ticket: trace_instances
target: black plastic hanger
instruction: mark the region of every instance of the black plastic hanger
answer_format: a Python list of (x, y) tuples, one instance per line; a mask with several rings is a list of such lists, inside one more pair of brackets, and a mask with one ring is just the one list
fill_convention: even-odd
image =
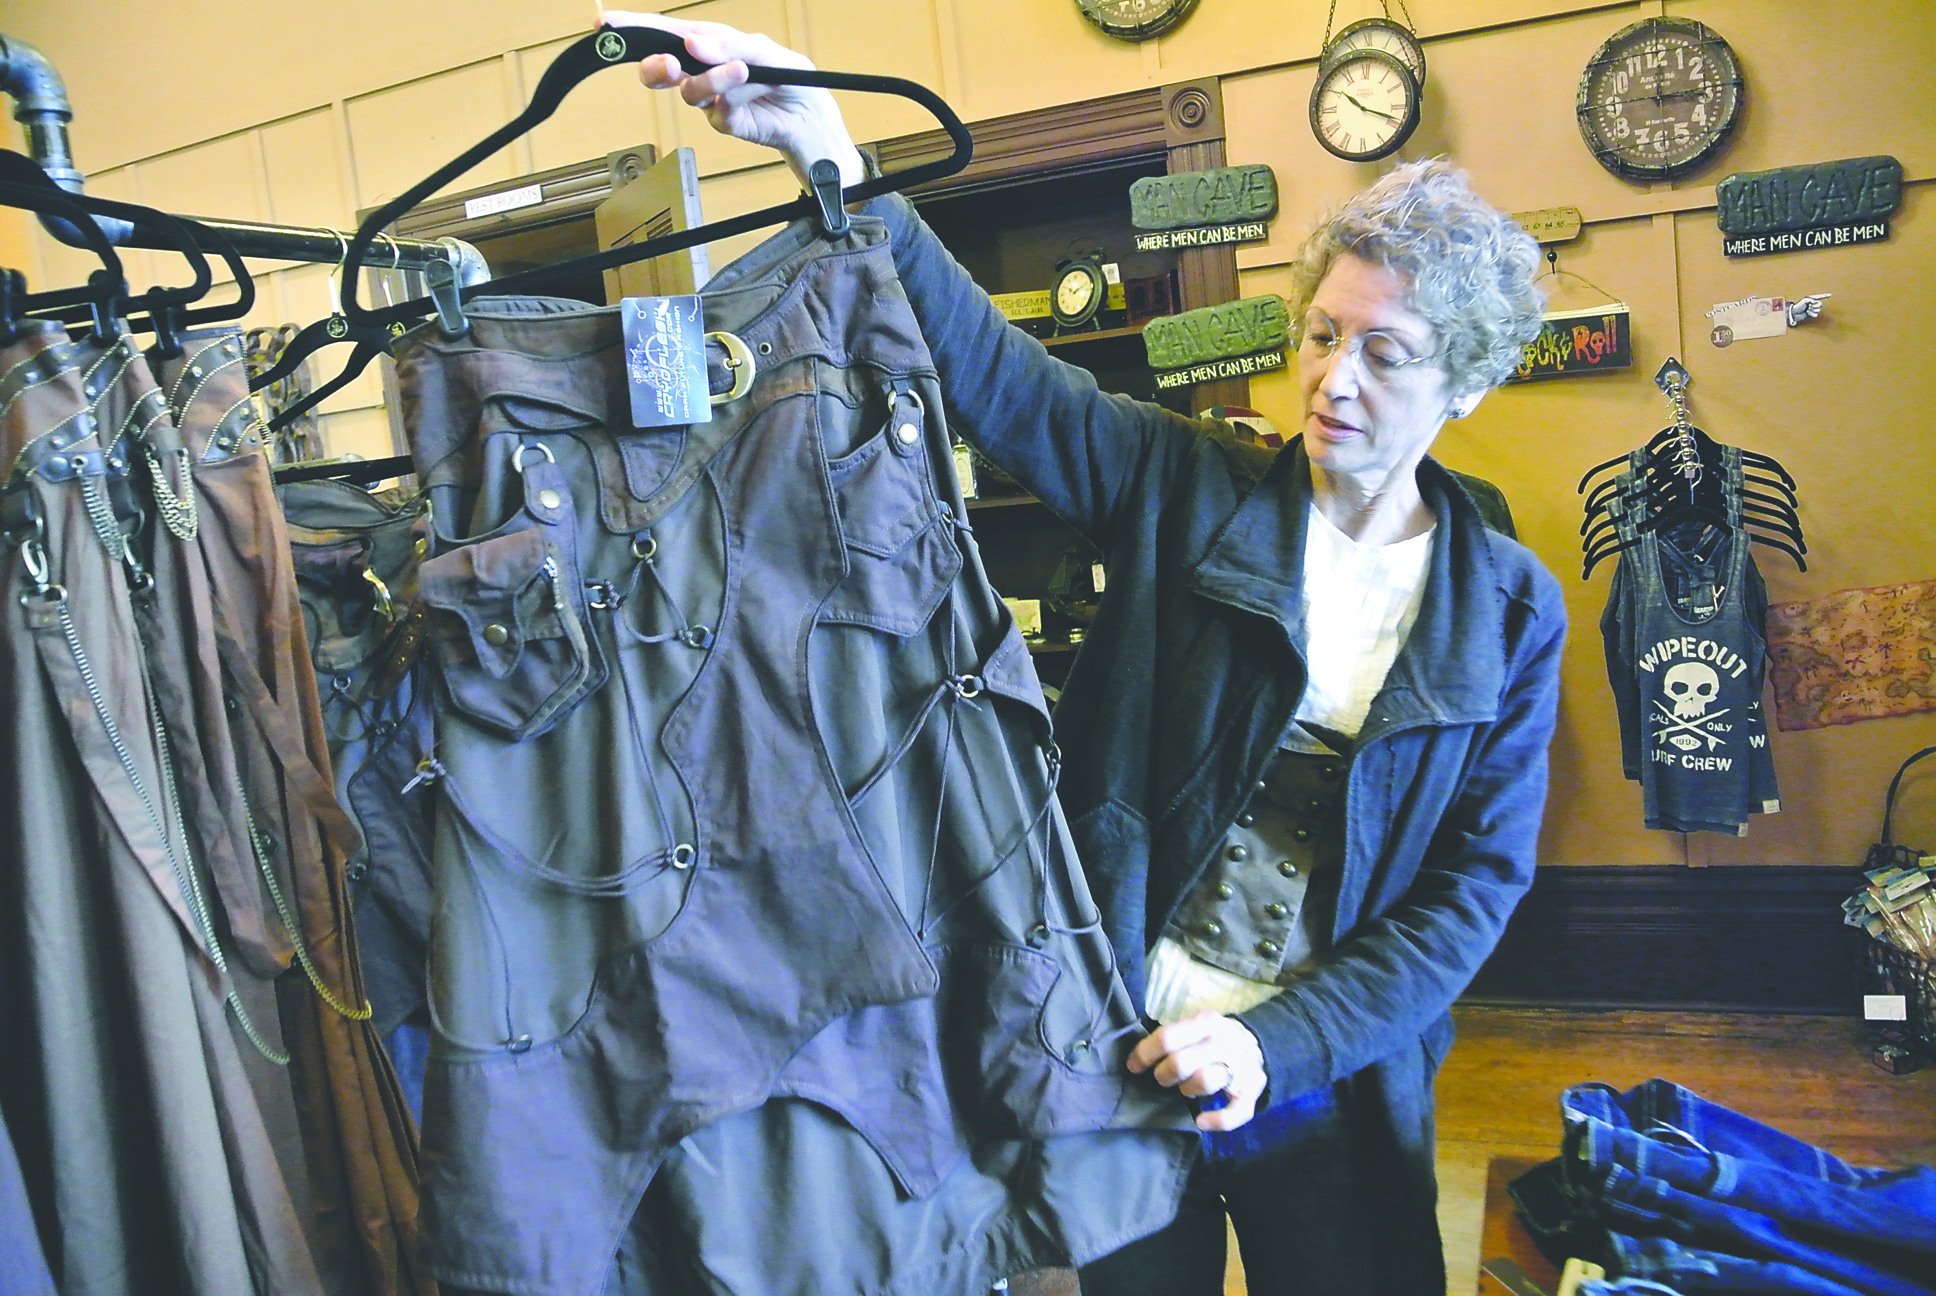
[(414, 458), (406, 455), (371, 460), (347, 459), (314, 461), (285, 465), (272, 469), (272, 482), (277, 485), (313, 480), (338, 480), (360, 485), (415, 473)]
[(91, 273), (86, 286), (29, 294), (15, 303), (25, 312), (60, 309), (79, 304), (88, 305), (95, 332), (111, 337), (118, 328), (117, 308), (128, 294), (125, 273), (117, 253), (93, 219), (64, 191), (48, 191), (37, 186), (24, 186), (0, 181), (0, 204), (62, 218), (74, 226), (86, 247), (102, 260), (102, 268)]
[[(228, 240), (200, 223), (152, 208), (63, 190), (29, 157), (9, 150), (0, 150), (0, 181), (63, 196), (83, 213), (125, 220), (161, 236), (191, 263), (195, 282), (183, 288), (153, 288), (136, 299), (147, 308), (148, 316), (131, 318), (126, 325), (133, 331), (154, 331), (157, 336), (158, 350), (165, 355), (180, 354), (174, 338), (182, 326), (238, 318), (253, 308), (256, 292), (252, 276)], [(203, 247), (213, 246), (229, 268), (237, 288), (236, 301), (196, 310), (186, 308), (205, 297), (214, 282)], [(68, 221), (86, 238), (85, 226), (101, 232), (91, 219)], [(55, 317), (74, 323), (79, 317), (67, 313)]]
[[(269, 426), (277, 430), (355, 378), (377, 354), (386, 353), (391, 343), (407, 329), (401, 321), (385, 324), (358, 323), (342, 313), (340, 299), (338, 311), (301, 329), (282, 350), (274, 366), (250, 380), (249, 387), (252, 392), (264, 390), (294, 373), (309, 356), (325, 347), (345, 342), (356, 344), (355, 349), (344, 369), (333, 379), (278, 416)], [(392, 242), (394, 267), (396, 246)]]
[(356, 302), (357, 282), (365, 257), (383, 229), (420, 202), (553, 114), (570, 90), (596, 72), (657, 53), (673, 55), (688, 73), (701, 73), (709, 67), (692, 58), (680, 37), (658, 28), (606, 26), (569, 45), (547, 68), (525, 110), (515, 119), (371, 214), (356, 232), (345, 261), (343, 313), (359, 325), (417, 321), (437, 312), (445, 333), (463, 333), (461, 302), (479, 295), (524, 292), (560, 277), (588, 274), (801, 217), (813, 217), (825, 231), (845, 232), (847, 219), (843, 205), (960, 172), (972, 159), (972, 138), (949, 106), (925, 86), (899, 78), (749, 65), (750, 82), (893, 94), (918, 102), (938, 119), (955, 146), (948, 157), (896, 171), (842, 190), (835, 167), (816, 162), (809, 172), (814, 192), (797, 200), (550, 266), (531, 269), (469, 287), (456, 286), (451, 268), (432, 265), (426, 272), (432, 295), (369, 311)]

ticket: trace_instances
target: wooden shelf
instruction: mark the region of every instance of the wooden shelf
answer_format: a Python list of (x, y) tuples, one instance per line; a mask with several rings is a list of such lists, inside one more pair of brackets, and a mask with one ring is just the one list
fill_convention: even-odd
[(1065, 334), (1039, 339), (1044, 347), (1051, 349), (1079, 344), (1139, 337), (1143, 331), (1143, 325), (1139, 324), (1134, 326), (1085, 332)]
[(1035, 497), (1027, 495), (984, 498), (970, 498), (965, 501), (967, 507), (972, 510), (999, 508), (1036, 504), (1040, 502)]

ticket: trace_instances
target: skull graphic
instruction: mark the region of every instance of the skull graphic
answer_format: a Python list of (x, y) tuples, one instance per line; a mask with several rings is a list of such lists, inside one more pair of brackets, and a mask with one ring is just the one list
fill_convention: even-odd
[(1686, 721), (1702, 717), (1718, 696), (1720, 682), (1718, 674), (1707, 665), (1697, 662), (1684, 662), (1669, 668), (1663, 679), (1663, 689), (1672, 703), (1674, 715)]

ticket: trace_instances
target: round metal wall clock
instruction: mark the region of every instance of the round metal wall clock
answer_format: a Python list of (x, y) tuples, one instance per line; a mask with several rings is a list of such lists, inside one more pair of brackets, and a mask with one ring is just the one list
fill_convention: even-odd
[(1106, 34), (1127, 41), (1145, 41), (1162, 35), (1179, 25), (1197, 6), (1198, 0), (1075, 0), (1083, 17)]
[(1425, 55), (1422, 47), (1411, 31), (1401, 23), (1388, 17), (1374, 17), (1351, 23), (1325, 45), (1320, 60), (1321, 67), (1327, 67), (1348, 52), (1363, 48), (1380, 49), (1399, 58), (1407, 64), (1418, 87), (1422, 90), (1426, 84), (1427, 74)]
[(1604, 43), (1587, 64), (1578, 87), (1576, 110), (1580, 132), (1588, 149), (1611, 173), (1632, 179), (1655, 180), (1681, 177), (1699, 168), (1719, 151), (1738, 122), (1744, 98), (1744, 84), (1739, 65), (1728, 43), (1701, 22), (1677, 18), (1649, 18), (1624, 27)]
[(1382, 49), (1365, 47), (1347, 51), (1320, 68), (1309, 102), (1310, 124), (1321, 145), (1334, 155), (1350, 161), (1370, 161), (1382, 158), (1401, 148), (1417, 127), (1420, 114), (1420, 88), (1406, 62)]

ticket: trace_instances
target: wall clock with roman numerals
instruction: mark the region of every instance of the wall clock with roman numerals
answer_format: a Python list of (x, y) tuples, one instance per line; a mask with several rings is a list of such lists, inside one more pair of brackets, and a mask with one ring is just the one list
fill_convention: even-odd
[(1624, 27), (1605, 42), (1586, 65), (1577, 90), (1576, 111), (1582, 139), (1598, 161), (1614, 174), (1639, 181), (1681, 177), (1699, 168), (1720, 150), (1739, 120), (1745, 95), (1740, 66), (1727, 42), (1701, 22), (1678, 18), (1649, 18)]
[(1361, 47), (1344, 51), (1321, 65), (1309, 102), (1310, 123), (1319, 142), (1332, 154), (1350, 161), (1373, 161), (1389, 155), (1404, 145), (1420, 122), (1420, 88), (1406, 61), (1377, 47)]

